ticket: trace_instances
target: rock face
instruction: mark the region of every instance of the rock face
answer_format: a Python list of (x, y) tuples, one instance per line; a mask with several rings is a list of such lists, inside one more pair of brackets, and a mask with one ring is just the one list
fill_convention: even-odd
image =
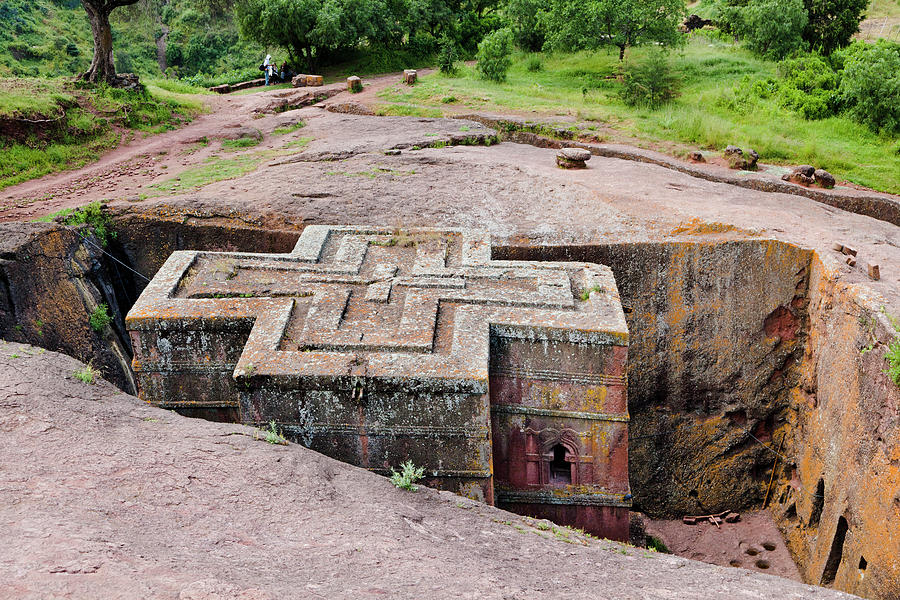
[(580, 148), (562, 148), (557, 154), (557, 164), (560, 168), (569, 169), (581, 169), (586, 168), (586, 163), (591, 157), (590, 151)]
[[(125, 288), (131, 287), (130, 272), (110, 259), (102, 250), (102, 241), (91, 234), (88, 228), (63, 228), (55, 224), (35, 223), (31, 224), (0, 224), (0, 338), (28, 342), (48, 348), (63, 351), (91, 363), (110, 380), (126, 390), (136, 390), (130, 367), (131, 347), (120, 314), (119, 303), (125, 301)], [(98, 310), (109, 318), (95, 320), (96, 329), (92, 327), (90, 317)], [(114, 252), (115, 248), (107, 247), (107, 252)]]
[(491, 261), (489, 235), (469, 230), (394, 231), (308, 226), (290, 255), (236, 255), (175, 252), (148, 286), (127, 318), (135, 348), (135, 369), (142, 398), (152, 403), (202, 417), (236, 410), (243, 422), (262, 425), (275, 421), (290, 438), (338, 459), (384, 473), (408, 459), (425, 468), (433, 485), (529, 515), (549, 518), (602, 536), (625, 540), (628, 534), (627, 413), (625, 379), (628, 334), (611, 271), (596, 264)]
[(73, 359), (19, 344), (0, 342), (0, 428), (4, 432), (0, 453), (0, 514), (7, 543), (0, 545), (0, 569), (4, 597), (20, 599), (151, 598), (238, 600), (390, 597), (400, 599), (478, 597), (488, 599), (545, 597), (551, 581), (555, 596), (566, 598), (660, 598), (830, 600), (851, 598), (839, 592), (622, 546), (424, 487), (414, 494), (396, 489), (385, 478), (333, 460), (296, 445), (267, 445), (261, 432), (243, 426), (190, 419), (149, 406), (101, 381), (93, 386), (73, 380), (72, 373), (84, 366)]

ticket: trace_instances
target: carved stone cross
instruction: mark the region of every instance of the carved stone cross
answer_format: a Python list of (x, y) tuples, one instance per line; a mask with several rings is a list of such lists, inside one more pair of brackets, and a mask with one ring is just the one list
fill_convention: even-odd
[[(519, 491), (507, 496), (523, 506), (551, 502), (538, 487), (561, 481), (577, 485), (579, 505), (602, 504), (606, 509), (627, 508), (627, 411), (624, 382), (628, 334), (614, 279), (605, 265), (491, 260), (489, 235), (468, 230), (391, 230), (350, 227), (307, 226), (290, 255), (176, 251), (154, 277), (126, 319), (135, 350), (134, 366), (143, 399), (184, 413), (261, 425), (274, 421), (289, 438), (343, 460), (381, 472), (409, 458), (428, 469), (432, 484), (489, 501), (494, 499), (493, 461), (500, 461), (507, 482)], [(546, 429), (567, 442), (534, 458), (524, 442), (514, 456), (495, 438), (501, 430), (513, 444), (518, 436), (543, 435)], [(549, 478), (550, 462), (558, 455), (557, 463), (574, 465), (568, 478)]]

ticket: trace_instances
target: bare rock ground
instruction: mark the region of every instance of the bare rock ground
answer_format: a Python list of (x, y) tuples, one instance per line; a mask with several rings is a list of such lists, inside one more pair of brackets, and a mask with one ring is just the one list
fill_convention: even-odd
[(267, 445), (254, 429), (185, 418), (147, 405), (102, 381), (92, 385), (74, 380), (73, 372), (82, 365), (69, 357), (14, 343), (0, 342), (0, 522), (5, 543), (0, 546), (0, 599), (77, 598), (139, 598), (272, 600), (289, 598), (473, 598), (758, 599), (762, 598), (807, 599), (851, 598), (845, 594), (739, 569), (718, 567), (581, 536), (449, 494), (423, 488), (415, 494), (395, 489), (387, 479), (335, 461), (295, 445)]
[(780, 533), (768, 511), (754, 511), (741, 514), (741, 519), (734, 523), (722, 522), (718, 527), (708, 522), (701, 522), (694, 525), (686, 525), (680, 520), (650, 520), (646, 527), (647, 533), (661, 539), (672, 553), (712, 564), (744, 568), (801, 581), (801, 576)]

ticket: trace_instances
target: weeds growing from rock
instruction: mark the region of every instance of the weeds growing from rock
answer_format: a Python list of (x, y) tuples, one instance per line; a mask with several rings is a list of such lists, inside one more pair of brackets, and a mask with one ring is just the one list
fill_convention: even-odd
[(87, 384), (94, 384), (101, 375), (100, 372), (89, 363), (82, 368), (73, 373), (74, 377), (80, 381)]
[(424, 476), (424, 468), (420, 467), (416, 467), (412, 461), (408, 460), (400, 465), (402, 471), (398, 472), (392, 468), (390, 480), (394, 485), (400, 489), (414, 492), (418, 490), (418, 486), (414, 484)]
[(112, 320), (112, 318), (109, 314), (108, 307), (105, 303), (100, 303), (91, 314), (89, 320), (90, 326), (96, 333), (102, 333)]
[(287, 441), (280, 432), (275, 421), (271, 419), (267, 430), (265, 430), (265, 441), (270, 444), (277, 445), (287, 445)]

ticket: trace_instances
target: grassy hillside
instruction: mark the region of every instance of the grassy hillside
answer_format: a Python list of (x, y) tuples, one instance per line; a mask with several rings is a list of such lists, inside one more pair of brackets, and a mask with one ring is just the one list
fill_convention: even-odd
[(146, 92), (123, 91), (102, 87), (84, 87), (62, 79), (39, 79), (17, 78), (0, 80), (0, 189), (53, 172), (80, 167), (116, 145), (135, 131), (154, 133), (173, 128), (188, 121), (203, 108), (198, 96), (169, 91), (149, 84)]
[[(265, 48), (240, 40), (230, 11), (209, 10), (201, 0), (164, 0), (159, 2), (142, 3), (117, 9), (112, 16), (116, 65), (119, 72), (135, 72), (143, 76), (159, 77), (164, 74), (160, 69), (157, 40), (162, 39), (163, 58), (170, 75), (189, 76), (198, 73), (219, 74), (237, 69), (246, 69), (257, 66), (265, 56)], [(91, 61), (93, 45), (88, 21), (79, 0), (0, 0), (0, 77), (70, 76), (86, 70)]]

